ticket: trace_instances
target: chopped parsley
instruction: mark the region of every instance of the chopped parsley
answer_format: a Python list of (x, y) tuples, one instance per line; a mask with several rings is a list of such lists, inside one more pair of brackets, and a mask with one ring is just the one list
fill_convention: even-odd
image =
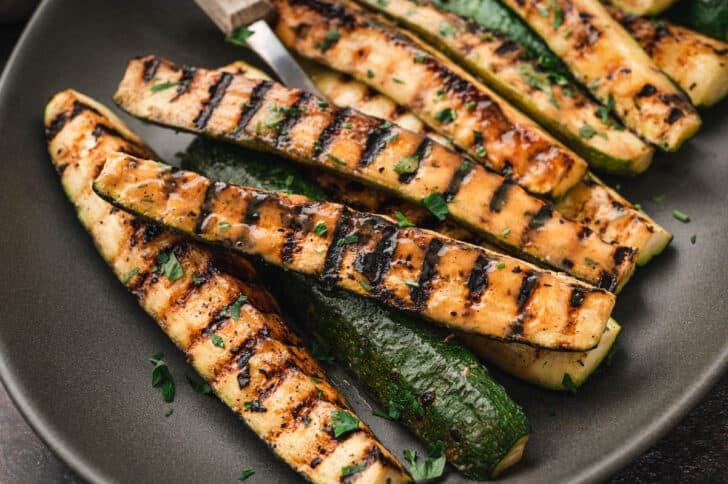
[(438, 220), (443, 221), (445, 220), (447, 215), (449, 212), (447, 205), (443, 197), (440, 193), (434, 192), (423, 198), (422, 202)]
[(326, 111), (329, 105), (329, 103), (325, 101), (321, 100), (318, 100), (317, 103), (318, 107), (323, 111)]
[(342, 124), (342, 127), (345, 129), (351, 129), (353, 125), (349, 122), (346, 122)]
[(169, 408), (165, 413), (165, 417), (170, 417), (173, 413), (174, 409), (173, 408)]
[(367, 77), (370, 79), (374, 78), (374, 72), (370, 69), (368, 69), (366, 73)]
[(487, 150), (485, 147), (481, 146), (476, 151), (476, 155), (480, 157), (486, 157), (487, 155)]
[(661, 203), (665, 200), (666, 196), (667, 195), (661, 194), (653, 197), (652, 196), (652, 201), (657, 204)]
[(343, 410), (341, 411), (333, 411), (331, 414), (331, 421), (334, 437), (338, 439), (338, 438), (351, 432), (359, 428), (359, 420), (347, 411)]
[(328, 49), (341, 38), (341, 33), (335, 29), (331, 29), (324, 37), (323, 42), (317, 42), (313, 45), (323, 53)]
[(386, 0), (377, 0), (377, 3), (378, 5), (386, 8), (388, 5), (388, 1)]
[(576, 394), (577, 388), (577, 387), (573, 381), (570, 374), (568, 373), (564, 373), (562, 380), (562, 384), (564, 388), (568, 391), (573, 394)]
[(216, 334), (211, 334), (210, 339), (213, 345), (219, 348), (225, 348), (225, 344), (223, 338), (220, 336)]
[(414, 60), (417, 63), (424, 63), (428, 56), (428, 54), (424, 52), (420, 52), (416, 54), (415, 53)]
[(588, 124), (583, 124), (579, 129), (579, 134), (582, 138), (586, 139), (590, 139), (596, 135), (597, 131), (592, 127)]
[(690, 241), (692, 245), (695, 245), (697, 239), (697, 235), (695, 234), (694, 234), (690, 237)]
[(388, 143), (397, 139), (399, 135), (398, 133), (393, 133), (382, 140), (386, 143)]
[(328, 158), (335, 162), (336, 163), (342, 165), (346, 165), (346, 162), (343, 160), (330, 153), (326, 153)]
[(405, 283), (408, 286), (418, 288), (420, 287), (420, 284), (418, 282), (410, 280), (406, 280)]
[(407, 219), (407, 217), (400, 211), (395, 211), (395, 216), (397, 220), (397, 224), (398, 226), (403, 228), (408, 227), (413, 227), (416, 225)]
[(172, 82), (168, 82), (158, 83), (152, 86), (150, 89), (152, 93), (156, 93), (170, 88), (182, 84), (182, 81), (176, 81)]
[(418, 168), (419, 164), (419, 159), (415, 156), (409, 156), (407, 157), (403, 157), (398, 160), (394, 167), (394, 171), (399, 174), (411, 174), (416, 172)]
[(370, 292), (374, 289), (373, 288), (366, 280), (362, 279), (358, 279), (358, 283), (360, 284), (362, 288), (368, 292)]
[(244, 408), (253, 412), (266, 412), (267, 408), (263, 405), (262, 404), (259, 399), (253, 399), (255, 400), (248, 401), (243, 404)]
[(503, 237), (507, 237), (511, 233), (511, 229), (509, 228), (507, 228), (503, 230), (502, 235)]
[(236, 301), (230, 306), (230, 314), (234, 321), (239, 318), (242, 306), (247, 301), (248, 297), (244, 295), (240, 295)]
[(247, 46), (247, 39), (255, 33), (246, 27), (244, 26), (236, 29), (229, 35), (225, 37), (225, 40), (230, 43), (241, 46)]
[(164, 275), (172, 282), (177, 280), (184, 276), (184, 272), (182, 267), (174, 252), (161, 252), (157, 258), (157, 272), (162, 275)]
[(585, 263), (590, 266), (594, 266), (598, 264), (597, 261), (594, 260), (590, 258), (586, 257), (585, 259)]
[(454, 36), (457, 31), (456, 27), (447, 21), (444, 20), (439, 23), (439, 34), (441, 37)]
[(446, 458), (444, 452), (444, 445), (441, 441), (437, 441), (428, 445), (428, 459), (418, 461), (416, 452), (411, 450), (404, 450), (404, 456), (411, 465), (408, 469), (412, 477), (417, 481), (432, 479), (439, 477), (443, 474), (445, 466)]
[(531, 63), (525, 63), (520, 65), (518, 70), (521, 77), (528, 86), (542, 91), (549, 95), (551, 104), (560, 109), (560, 106), (554, 95), (549, 74), (550, 73), (536, 71), (534, 67)]
[(367, 463), (361, 463), (359, 464), (346, 466), (342, 467), (341, 472), (341, 477), (345, 477), (353, 475), (362, 471), (367, 468)]
[(342, 246), (344, 245), (358, 242), (359, 238), (357, 234), (350, 234), (337, 241), (337, 246)]
[(686, 223), (690, 222), (690, 217), (686, 214), (685, 213), (680, 211), (681, 210), (673, 210), (672, 212), (672, 216), (676, 219), (684, 223)]
[(212, 390), (209, 384), (205, 382), (199, 382), (194, 379), (188, 375), (186, 375), (186, 379), (193, 390), (197, 393), (204, 395), (212, 395)]
[(139, 273), (139, 267), (135, 267), (123, 275), (120, 279), (123, 284), (127, 284), (133, 277)]
[(231, 224), (225, 221), (220, 221), (218, 225), (221, 232), (227, 232), (231, 228)]
[(506, 267), (506, 263), (504, 262), (499, 262), (496, 266), (497, 269), (502, 269)]
[(328, 231), (328, 229), (325, 223), (323, 222), (319, 222), (314, 228), (314, 232), (316, 235), (323, 236), (327, 235)]
[(314, 376), (310, 376), (311, 381), (315, 383), (315, 384), (319, 384), (322, 383), (322, 380)]
[(247, 480), (250, 477), (255, 474), (255, 471), (249, 468), (243, 470), (238, 480), (243, 481)]
[(152, 383), (153, 387), (160, 387), (162, 392), (163, 397), (166, 402), (171, 402), (174, 400), (175, 390), (175, 386), (174, 381), (164, 358), (163, 352), (156, 353), (149, 361), (155, 366), (152, 373)]
[(435, 113), (434, 117), (439, 121), (444, 124), (448, 124), (452, 122), (456, 119), (456, 112), (451, 108), (446, 108), (442, 110)]
[(613, 111), (615, 103), (614, 96), (610, 93), (607, 100), (607, 104), (601, 106), (596, 110), (596, 114), (601, 120), (605, 125), (610, 126), (614, 128), (619, 131), (625, 129), (619, 125), (610, 117), (610, 113)]
[(394, 77), (392, 77), (392, 81), (399, 84), (404, 84), (406, 83), (402, 80), (398, 78)]
[(556, 0), (551, 0), (550, 4), (553, 8), (554, 14), (553, 22), (552, 24), (554, 29), (558, 29), (562, 25), (563, 21), (563, 13)]

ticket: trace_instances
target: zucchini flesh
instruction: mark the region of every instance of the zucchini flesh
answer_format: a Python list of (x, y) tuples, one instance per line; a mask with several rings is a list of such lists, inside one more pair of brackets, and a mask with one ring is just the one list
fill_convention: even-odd
[[(603, 240), (615, 245), (637, 248), (636, 265), (643, 265), (663, 251), (672, 239), (672, 235), (647, 215), (634, 207), (631, 203), (590, 173), (555, 204), (556, 208), (569, 219), (582, 223), (597, 232)], [(315, 172), (309, 174), (309, 178), (332, 194), (334, 200), (365, 211), (386, 214), (394, 218), (398, 210), (417, 226), (433, 229), (450, 237), (488, 247), (487, 243), (470, 232), (447, 221), (439, 224), (420, 207), (406, 203), (396, 203), (384, 192), (372, 190), (334, 174)], [(337, 106), (353, 108), (366, 114), (387, 119), (398, 124), (402, 120), (410, 125), (410, 130), (421, 132), (423, 127), (413, 122), (407, 111), (401, 108), (389, 98), (373, 92), (365, 85), (347, 76), (311, 63), (304, 63), (304, 69), (311, 77), (321, 92)], [(240, 184), (248, 184), (241, 180)]]
[(635, 15), (655, 15), (661, 13), (675, 3), (675, 0), (611, 0), (614, 4), (623, 10)]
[(599, 2), (591, 0), (505, 0), (503, 1), (518, 14), (540, 35), (555, 54), (560, 56), (570, 68), (577, 80), (587, 87), (598, 100), (608, 108), (613, 106), (615, 114), (633, 131), (648, 141), (668, 151), (673, 151), (696, 132), (701, 122), (697, 113), (686, 97), (654, 63), (631, 36), (614, 20)]
[[(408, 474), (363, 423), (345, 440), (338, 440), (329, 432), (320, 432), (321, 427), (331, 426), (332, 411), (352, 411), (295, 334), (290, 331), (278, 313), (276, 304), (256, 279), (255, 269), (243, 260), (238, 260), (236, 273), (242, 278), (231, 275), (208, 248), (173, 233), (145, 223), (113, 208), (92, 192), (91, 182), (103, 163), (106, 154), (118, 149), (128, 153), (152, 155), (144, 143), (104, 106), (75, 91), (67, 90), (55, 95), (48, 104), (45, 115), (49, 151), (68, 197), (75, 206), (80, 221), (89, 232), (96, 247), (121, 281), (138, 299), (140, 304), (187, 356), (194, 367), (223, 401), (284, 461), (305, 478), (318, 483), (339, 483), (343, 466), (362, 465), (359, 482), (410, 482)], [(162, 254), (175, 258), (179, 265), (174, 278), (153, 268)], [(240, 314), (234, 318), (226, 308), (237, 305)], [(212, 336), (220, 337), (224, 348), (214, 344)]]
[(397, 411), (388, 403), (397, 401), (404, 395), (413, 395), (424, 410), (422, 416), (409, 405), (402, 414), (401, 422), (427, 443), (444, 442), (447, 461), (467, 477), (480, 480), (494, 477), (506, 467), (519, 460), (529, 433), (529, 426), (522, 409), (509, 398), (502, 386), (495, 382), (473, 354), (453, 342), (447, 342), (447, 333), (343, 291), (326, 291), (300, 275), (276, 271), (278, 277), (267, 274), (286, 309), (311, 332), (324, 335), (335, 359), (342, 361), (388, 411)]
[[(486, 338), (475, 338), (471, 335), (463, 335), (462, 342), (470, 347), (472, 351), (490, 363), (517, 377), (547, 388), (557, 390), (569, 390), (563, 385), (564, 375), (568, 373), (574, 385), (578, 387), (595, 371), (604, 357), (611, 351), (621, 327), (611, 318), (597, 347), (586, 353), (549, 351), (514, 343), (504, 343)], [(290, 164), (285, 163), (274, 165), (257, 154), (238, 147), (206, 139), (198, 138), (188, 147), (182, 159), (183, 167), (200, 173), (210, 178), (234, 184), (246, 183), (257, 188), (283, 185), (292, 177), (297, 177), (296, 187), (302, 187), (309, 192), (318, 190), (316, 184), (308, 180)], [(285, 291), (280, 286), (278, 299), (285, 305), (289, 299), (295, 297), (294, 305), (309, 301), (317, 308), (328, 308), (355, 307), (357, 314), (383, 315), (383, 326), (389, 324), (391, 312), (360, 298), (356, 298), (340, 293), (345, 299), (332, 301), (332, 304), (316, 301), (317, 294), (323, 294), (327, 301), (336, 298), (306, 283), (297, 287), (295, 291)], [(329, 318), (324, 318), (316, 312), (298, 320), (329, 341), (331, 347), (337, 348), (339, 344), (334, 338), (340, 338), (341, 334), (328, 331)], [(349, 313), (340, 313), (341, 318), (338, 322), (349, 331), (366, 334), (371, 324), (379, 325), (379, 319), (373, 316), (362, 323), (359, 318), (350, 317)], [(337, 351), (337, 359), (351, 367), (359, 378), (363, 379), (370, 374), (359, 374), (358, 362), (350, 363), (350, 351)], [(409, 330), (416, 333), (429, 334), (429, 330), (408, 324)], [(396, 320), (408, 322), (412, 319), (400, 313), (396, 313)], [(385, 406), (389, 399), (386, 394), (383, 398), (375, 391), (377, 397)], [(293, 277), (289, 271), (280, 277)], [(406, 425), (412, 424), (411, 420), (405, 420)], [(336, 195), (332, 200), (341, 201)]]
[(422, 315), (438, 324), (507, 341), (522, 342), (550, 349), (585, 351), (597, 345), (614, 303), (614, 295), (556, 273), (544, 272), (527, 263), (416, 228), (399, 228), (391, 219), (349, 209), (339, 204), (312, 201), (303, 196), (279, 194), (213, 181), (190, 171), (173, 171), (168, 165), (112, 152), (94, 183), (96, 193), (120, 208), (198, 239), (246, 255), (254, 255), (274, 265), (317, 277), (329, 287), (335, 286), (382, 301), (391, 307)]
[(695, 106), (711, 106), (725, 97), (728, 92), (728, 44), (708, 37), (691, 30), (663, 21), (655, 21), (647, 18), (631, 15), (613, 6), (606, 6), (609, 12), (640, 44), (657, 65), (678, 84), (689, 97)]
[[(253, 80), (240, 75), (196, 68), (193, 83), (185, 82), (185, 68), (153, 56), (130, 61), (114, 99), (122, 108), (145, 120), (259, 149), (271, 151), (298, 162), (324, 168), (393, 193), (410, 202), (428, 204), (443, 221), (447, 216), (479, 235), (546, 265), (564, 270), (594, 285), (618, 292), (634, 271), (634, 248), (606, 244), (590, 228), (566, 219), (547, 203), (530, 195), (513, 183), (420, 134), (407, 131), (389, 122), (369, 117), (349, 109), (337, 108), (307, 93), (267, 81)], [(178, 87), (157, 92), (145, 74), (151, 65), (155, 66), (153, 78)]]
[[(559, 142), (497, 94), (476, 80), (462, 69), (408, 34), (374, 19), (358, 8), (325, 0), (276, 0), (277, 17), (276, 32), (285, 45), (302, 56), (349, 74), (386, 95), (399, 104), (407, 107), (420, 118), (480, 162), (499, 172), (504, 173), (532, 193), (557, 198), (573, 186), (586, 171), (586, 162)], [(332, 32), (337, 32), (335, 42), (325, 41)]]
[(473, 74), (485, 80), (487, 84), (549, 130), (563, 142), (585, 158), (592, 168), (623, 175), (634, 175), (646, 170), (652, 161), (653, 149), (632, 133), (623, 129), (610, 118), (608, 124), (595, 115), (601, 106), (594, 102), (575, 84), (563, 76), (543, 68), (525, 49), (503, 34), (483, 28), (473, 22), (468, 22), (461, 17), (444, 11), (429, 3), (416, 0), (357, 0), (362, 4), (382, 12), (421, 36), (426, 41), (442, 50)]

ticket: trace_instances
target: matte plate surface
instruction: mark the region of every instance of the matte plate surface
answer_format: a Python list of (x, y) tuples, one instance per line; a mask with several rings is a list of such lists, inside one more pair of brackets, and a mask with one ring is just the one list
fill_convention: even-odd
[[(297, 478), (221, 402), (193, 393), (183, 374), (193, 372), (182, 356), (112, 275), (96, 252), (63, 193), (48, 156), (42, 128), (42, 112), (47, 99), (57, 91), (71, 86), (108, 104), (129, 58), (153, 52), (179, 62), (215, 67), (248, 55), (245, 50), (226, 44), (210, 22), (188, 1), (45, 2), (30, 24), (6, 70), (0, 88), (0, 211), (4, 220), (0, 238), (0, 376), (23, 413), (46, 442), (82, 476), (93, 481), (155, 482), (233, 482), (245, 467), (255, 468), (254, 482), (291, 482)], [(598, 481), (623, 466), (669, 429), (715, 382), (728, 362), (728, 273), (725, 263), (728, 228), (728, 110), (725, 103), (705, 114), (703, 131), (676, 155), (660, 156), (646, 176), (621, 182), (621, 190), (676, 234), (672, 247), (639, 272), (620, 297), (615, 315), (625, 328), (610, 370), (594, 377), (576, 396), (541, 391), (495, 372), (515, 400), (525, 407), (534, 431), (523, 462), (502, 478), (502, 482)], [(384, 443), (400, 456), (403, 448), (417, 445), (405, 430), (369, 414), (370, 400), (361, 396), (337, 369), (333, 377)], [(131, 127), (169, 161), (190, 142), (190, 137), (130, 120)], [(159, 390), (151, 388), (149, 356), (163, 350), (178, 381), (178, 396), (172, 405), (163, 403)], [(693, 217), (688, 225), (671, 218), (671, 209), (679, 209)], [(662, 205), (649, 202), (657, 194), (667, 195)], [(460, 476), (451, 471), (447, 480), (460, 481)], [(175, 409), (172, 417), (163, 416), (170, 406)], [(696, 245), (690, 244), (690, 235), (697, 234)]]

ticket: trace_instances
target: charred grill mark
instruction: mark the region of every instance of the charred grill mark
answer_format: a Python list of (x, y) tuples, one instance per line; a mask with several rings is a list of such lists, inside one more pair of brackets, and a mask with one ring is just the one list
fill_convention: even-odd
[(469, 299), (473, 300), (478, 298), (488, 286), (488, 274), (491, 268), (491, 260), (482, 255), (479, 255), (472, 269), (467, 283), (469, 291)]
[(344, 207), (335, 227), (330, 244), (328, 248), (322, 272), (322, 280), (325, 286), (331, 288), (340, 280), (339, 272), (345, 248), (344, 238), (349, 232), (351, 228), (351, 213), (349, 209)]
[(202, 204), (200, 206), (200, 211), (195, 226), (195, 234), (199, 235), (203, 232), (207, 218), (213, 209), (220, 192), (226, 188), (226, 184), (222, 182), (215, 182), (208, 185)]
[(415, 306), (420, 307), (427, 301), (432, 288), (432, 281), (437, 273), (437, 267), (440, 257), (439, 253), (444, 244), (442, 240), (436, 238), (431, 240), (430, 244), (424, 257), (417, 286), (411, 286), (409, 289), (410, 296)]
[(669, 124), (673, 124), (679, 120), (680, 119), (684, 117), (684, 115), (683, 111), (677, 108), (672, 108), (667, 118), (667, 123)]
[(247, 224), (256, 224), (260, 217), (260, 207), (266, 202), (271, 199), (276, 199), (269, 194), (258, 192), (251, 192), (251, 197), (247, 203), (244, 218), (244, 222)]
[(155, 223), (149, 222), (144, 225), (142, 233), (142, 239), (144, 244), (148, 244), (155, 239), (164, 232), (164, 229), (159, 225)]
[(585, 299), (586, 293), (584, 289), (577, 286), (572, 286), (572, 290), (569, 303), (572, 309), (576, 309), (582, 306)]
[(183, 72), (182, 77), (177, 87), (176, 95), (172, 98), (170, 102), (174, 102), (181, 96), (188, 92), (191, 84), (194, 78), (198, 68), (191, 66), (183, 66)]
[(354, 264), (354, 269), (364, 275), (369, 281), (372, 286), (376, 288), (382, 281), (383, 277), (389, 269), (393, 255), (397, 245), (397, 228), (390, 224), (386, 224), (381, 230), (381, 238), (373, 251), (364, 253), (359, 253), (355, 259)]
[(620, 265), (626, 260), (632, 260), (635, 250), (630, 247), (620, 246), (615, 249), (613, 259), (616, 265)]
[(242, 105), (240, 117), (236, 127), (230, 134), (231, 137), (235, 139), (243, 132), (252, 118), (262, 105), (266, 95), (273, 85), (273, 81), (263, 80), (256, 85), (252, 90), (250, 100)]
[(404, 173), (400, 174), (398, 179), (402, 183), (406, 184), (410, 182), (414, 179), (418, 172), (425, 155), (431, 148), (432, 140), (428, 137), (424, 137), (421, 143), (420, 143), (412, 156), (417, 160), (417, 167), (414, 172), (410, 173)]
[(343, 6), (325, 1), (313, 0), (290, 0), (288, 3), (293, 6), (298, 5), (304, 6), (331, 20), (335, 21), (341, 24), (342, 26), (350, 29), (355, 27), (358, 23), (357, 18), (348, 11)]
[(647, 97), (654, 95), (657, 91), (657, 90), (654, 85), (648, 83), (643, 85), (641, 89), (639, 90), (635, 96), (638, 98)]
[(530, 299), (537, 285), (540, 276), (538, 273), (531, 271), (524, 272), (524, 274), (517, 298), (517, 305), (519, 312), (523, 312), (526, 305)]
[(389, 137), (392, 130), (390, 121), (382, 121), (377, 127), (370, 132), (367, 138), (364, 150), (358, 163), (358, 166), (362, 168), (371, 164), (386, 145)]
[(316, 150), (325, 151), (335, 136), (340, 130), (343, 124), (353, 111), (349, 108), (344, 108), (342, 109), (336, 109), (335, 113), (330, 122), (321, 133), (316, 143)]
[(281, 248), (281, 259), (284, 264), (290, 265), (293, 261), (293, 257), (295, 250), (297, 246), (297, 239), (295, 231), (291, 231), (286, 234), (284, 243)]
[(226, 91), (234, 76), (228, 72), (224, 72), (215, 83), (210, 86), (209, 91), (209, 98), (204, 104), (198, 115), (193, 122), (197, 130), (203, 130), (215, 110), (224, 96)]
[(143, 79), (144, 83), (150, 82), (155, 76), (158, 68), (161, 62), (159, 58), (154, 57), (143, 62), (143, 68), (144, 66)]
[[(271, 371), (267, 371), (263, 374), (270, 383), (258, 391), (258, 400), (262, 401), (274, 393), (284, 381), (289, 373), (296, 371), (303, 373), (293, 359), (289, 358), (283, 364), (276, 366)], [(260, 371), (263, 372), (262, 368)]]
[(564, 258), (562, 261), (562, 265), (565, 269), (569, 270), (573, 268), (574, 267), (574, 263), (571, 259), (567, 258)]
[(528, 226), (529, 230), (534, 229), (542, 227), (552, 218), (553, 214), (553, 207), (549, 204), (544, 204), (538, 211), (531, 219)]
[(378, 462), (383, 466), (397, 469), (398, 467), (391, 459), (382, 453), (378, 446), (372, 445), (367, 451), (363, 460), (358, 463), (357, 471), (354, 473), (340, 479), (340, 484), (351, 484), (359, 480), (360, 474), (373, 465)]
[(519, 45), (515, 42), (509, 39), (502, 42), (500, 46), (495, 50), (495, 54), (499, 56), (503, 56), (509, 53), (519, 50)]
[(312, 469), (317, 467), (322, 461), (321, 457), (317, 456), (312, 459), (310, 463), (310, 466)]
[(587, 226), (586, 225), (582, 225), (579, 230), (578, 235), (579, 239), (585, 239), (591, 236), (593, 232), (593, 230)]
[(512, 181), (504, 180), (502, 184), (496, 189), (490, 201), (489, 206), (489, 210), (494, 213), (499, 213), (507, 202), (509, 190), (515, 185)]
[(45, 131), (46, 138), (48, 141), (52, 140), (63, 127), (69, 122), (84, 111), (88, 111), (100, 116), (101, 116), (98, 110), (89, 105), (76, 100), (75, 99), (70, 113), (63, 111), (58, 113), (48, 124)]
[(304, 108), (313, 95), (307, 92), (302, 92), (297, 95), (296, 101), (292, 104), (290, 108), (285, 111), (285, 116), (278, 130), (278, 135), (275, 141), (275, 147), (281, 147), (290, 139), (289, 134), (289, 130), (294, 127), (300, 118)]
[(448, 184), (447, 188), (442, 195), (446, 202), (451, 202), (455, 197), (459, 191), (464, 179), (473, 171), (473, 164), (464, 159), (463, 163), (455, 173)]
[(617, 284), (617, 275), (615, 270), (607, 271), (609, 270), (602, 270), (599, 281), (597, 287), (605, 289), (613, 293), (616, 288)]

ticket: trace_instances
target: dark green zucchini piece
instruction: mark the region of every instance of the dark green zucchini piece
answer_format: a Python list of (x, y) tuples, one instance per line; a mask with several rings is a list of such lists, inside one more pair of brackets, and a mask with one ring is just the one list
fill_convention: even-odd
[(692, 28), (702, 33), (723, 41), (728, 41), (728, 1), (724, 0), (695, 0), (679, 2), (667, 12), (667, 17), (678, 23)]

